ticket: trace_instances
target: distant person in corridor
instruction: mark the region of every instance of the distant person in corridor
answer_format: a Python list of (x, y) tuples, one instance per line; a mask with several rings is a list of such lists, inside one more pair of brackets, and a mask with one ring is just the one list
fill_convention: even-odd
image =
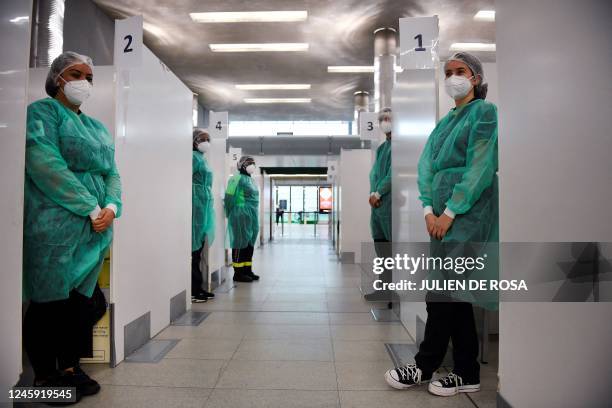
[(259, 235), (259, 223), (258, 219), (259, 203), (259, 191), (252, 177), (256, 169), (254, 157), (249, 156), (242, 156), (237, 164), (238, 172), (230, 178), (226, 189), (224, 205), (228, 226), (234, 272), (233, 280), (239, 282), (248, 282), (257, 281), (260, 277), (252, 271), (252, 261), (254, 246)]
[(205, 156), (210, 146), (210, 136), (205, 130), (197, 128), (193, 130), (192, 177), (192, 254), (191, 277), (191, 298), (193, 303), (205, 302), (209, 299), (214, 298), (214, 294), (203, 289), (203, 278), (200, 266), (206, 244), (211, 245), (214, 239), (215, 219), (213, 194), (212, 192), (213, 174)]
[[(391, 190), (392, 184), (391, 161), (392, 117), (392, 112), (390, 108), (384, 108), (379, 115), (379, 126), (385, 137), (385, 141), (377, 148), (375, 161), (369, 176), (370, 182), (370, 192), (369, 203), (371, 207), (370, 223), (372, 238), (374, 242), (377, 257), (391, 257), (391, 252), (390, 248), (392, 237), (391, 223), (392, 219), (392, 197)], [(389, 290), (375, 291), (364, 295), (365, 300), (373, 302), (382, 301), (390, 302), (392, 294)], [(378, 278), (387, 284), (392, 281), (391, 270), (386, 269)]]
[[(443, 254), (451, 248), (464, 248), (460, 244), (479, 244), (473, 247), (481, 247), (482, 243), (498, 242), (497, 127), (497, 110), (495, 105), (485, 101), (487, 90), (482, 64), (475, 56), (464, 52), (454, 54), (444, 65), (446, 93), (455, 100), (455, 106), (437, 125), (429, 137), (418, 164), (418, 186), (424, 210), (427, 231), (431, 237), (432, 250), (441, 249)], [(415, 357), (415, 363), (387, 371), (385, 378), (388, 384), (397, 389), (405, 389), (429, 381), (428, 391), (439, 396), (451, 396), (459, 393), (476, 392), (480, 390), (480, 367), (478, 361), (478, 341), (472, 304), (451, 297), (446, 294), (428, 292), (426, 297), (427, 319), (424, 338)], [(449, 340), (452, 340), (454, 368), (451, 373), (436, 380), (432, 378), (433, 373), (439, 368), (448, 349)]]

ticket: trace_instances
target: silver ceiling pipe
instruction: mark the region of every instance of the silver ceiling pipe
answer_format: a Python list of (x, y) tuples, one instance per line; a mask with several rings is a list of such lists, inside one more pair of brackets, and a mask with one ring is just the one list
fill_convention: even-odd
[(386, 107), (391, 107), (391, 100), (392, 92), (396, 79), (395, 69), (397, 56), (397, 31), (392, 28), (380, 28), (374, 31), (374, 61), (375, 73), (374, 77), (375, 103), (375, 111), (377, 112)]
[(31, 43), (30, 58), (30, 67), (49, 67), (54, 59), (63, 52), (63, 35), (65, 0), (33, 0), (32, 25)]
[(359, 125), (359, 116), (361, 112), (369, 112), (369, 92), (363, 91), (358, 91), (354, 93), (354, 119), (358, 127)]

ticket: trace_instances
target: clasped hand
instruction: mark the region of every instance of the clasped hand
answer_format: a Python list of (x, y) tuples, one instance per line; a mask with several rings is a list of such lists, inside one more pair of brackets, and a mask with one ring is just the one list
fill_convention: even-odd
[(371, 207), (376, 208), (380, 207), (381, 203), (381, 200), (375, 196), (373, 195), (372, 194), (369, 198), (369, 205), (370, 203)]
[(111, 209), (105, 208), (100, 211), (97, 219), (92, 220), (92, 226), (95, 232), (101, 233), (107, 230), (111, 226), (115, 216), (114, 212)]
[(425, 217), (427, 230), (430, 236), (435, 238), (439, 240), (443, 239), (452, 225), (453, 219), (445, 214), (444, 213), (439, 217), (437, 217), (433, 214), (429, 214)]

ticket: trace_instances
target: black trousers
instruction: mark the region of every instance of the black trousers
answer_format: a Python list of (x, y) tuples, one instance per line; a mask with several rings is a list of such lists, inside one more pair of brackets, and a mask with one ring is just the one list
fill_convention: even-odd
[(202, 286), (203, 284), (203, 279), (202, 272), (200, 268), (201, 259), (203, 247), (198, 250), (192, 252), (191, 273), (191, 293), (193, 297), (198, 293), (203, 290)]
[[(387, 258), (392, 257), (392, 246), (391, 241), (384, 239), (374, 239), (374, 246), (377, 257), (382, 258)], [(392, 270), (384, 268), (386, 269), (378, 276), (380, 280), (385, 283), (392, 283)]]
[(252, 261), (254, 248), (251, 244), (245, 248), (234, 248), (232, 251), (232, 260), (233, 264), (234, 272), (240, 274), (250, 274), (252, 271)]
[(77, 366), (81, 357), (91, 357), (92, 349), (92, 331), (94, 323), (88, 306), (89, 298), (73, 290), (68, 299), (49, 302), (30, 302), (24, 318), (23, 335), (24, 347), (34, 370), (36, 379), (44, 379), (54, 374), (57, 369), (62, 370)]
[(449, 340), (452, 340), (453, 348), (454, 372), (466, 381), (479, 382), (480, 367), (477, 360), (478, 354), (478, 340), (472, 304), (464, 302), (433, 302), (434, 298), (428, 292), (426, 306), (428, 314), (425, 331), (424, 338), (415, 357), (416, 364), (422, 370), (425, 377), (429, 377), (432, 373), (440, 367), (448, 348)]

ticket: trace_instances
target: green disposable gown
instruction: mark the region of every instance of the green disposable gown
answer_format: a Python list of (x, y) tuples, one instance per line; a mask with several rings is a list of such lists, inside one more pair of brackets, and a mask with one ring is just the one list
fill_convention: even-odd
[(259, 192), (251, 176), (239, 173), (232, 176), (229, 181), (226, 191), (224, 203), (225, 213), (228, 220), (228, 228), (231, 248), (245, 248), (249, 246), (254, 246), (259, 234), (258, 210), (259, 206)]
[(24, 298), (39, 302), (67, 299), (72, 289), (91, 298), (106, 253), (112, 239), (112, 227), (101, 233), (94, 232), (89, 215), (98, 204), (101, 208), (113, 203), (118, 209), (117, 218), (121, 213), (121, 184), (114, 158), (114, 146), (112, 136), (102, 123), (82, 113), (78, 114), (70, 110), (55, 99), (47, 98), (30, 104), (27, 113), (25, 194), (24, 205), (24, 243), (23, 280)]
[(215, 226), (214, 201), (212, 192), (213, 174), (203, 154), (198, 151), (194, 151), (192, 161), (192, 252), (201, 249), (207, 238), (209, 245), (213, 243)]
[[(479, 98), (461, 107), (452, 109), (437, 125), (430, 135), (418, 164), (418, 184), (422, 206), (432, 206), (435, 215), (440, 216), (447, 207), (456, 214), (450, 229), (441, 241), (432, 238), (431, 252), (433, 256), (458, 258), (463, 257), (487, 257), (486, 269), (468, 274), (443, 273), (437, 277), (492, 280), (498, 278), (498, 198), (497, 111), (494, 105)], [(491, 309), (497, 308), (496, 295), (490, 292), (473, 293), (462, 291), (451, 296), (460, 300), (469, 301)]]
[(372, 237), (375, 240), (383, 240), (392, 241), (392, 230), (391, 226), (392, 216), (392, 199), (391, 188), (392, 184), (391, 161), (391, 141), (387, 140), (379, 146), (376, 152), (376, 159), (369, 176), (371, 193), (376, 192), (381, 195), (381, 205), (377, 208), (372, 207), (371, 212), (370, 224)]

